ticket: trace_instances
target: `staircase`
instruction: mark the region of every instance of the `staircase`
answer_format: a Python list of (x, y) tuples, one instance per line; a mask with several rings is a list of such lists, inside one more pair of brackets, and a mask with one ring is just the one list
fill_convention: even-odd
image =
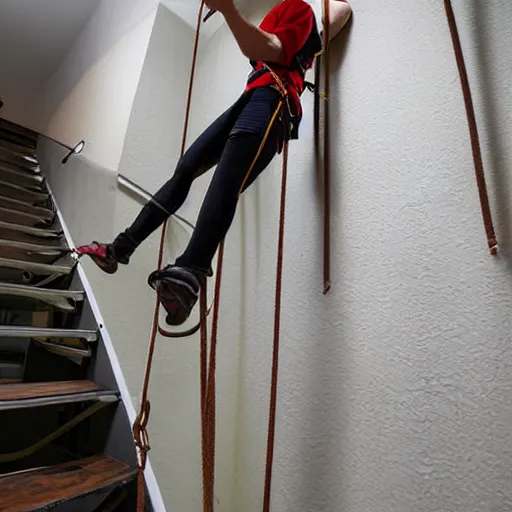
[(135, 511), (136, 459), (129, 422), (101, 336), (76, 269), (76, 262), (70, 253), (43, 175), (39, 167), (36, 153), (37, 135), (0, 118), (0, 511), (11, 512), (49, 510), (90, 512)]

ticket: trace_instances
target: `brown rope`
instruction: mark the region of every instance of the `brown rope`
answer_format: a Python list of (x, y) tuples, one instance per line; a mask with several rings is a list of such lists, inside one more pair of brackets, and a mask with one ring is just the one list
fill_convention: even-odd
[[(201, 388), (201, 422), (203, 489), (203, 512), (214, 512), (215, 456), (216, 412), (216, 378), (215, 380), (220, 296), (224, 250), (224, 240), (220, 246), (218, 255), (213, 312), (209, 363), (208, 364), (207, 321), (206, 308), (207, 304), (205, 288), (201, 291), (201, 347), (200, 354)], [(254, 158), (243, 180), (237, 196), (240, 197), (251, 174), (255, 165), (260, 157), (272, 128), (283, 108), (284, 101), (280, 101), (274, 112)], [(269, 70), (274, 76), (283, 97), (287, 94), (284, 86), (277, 75), (269, 67)]]
[(476, 178), (481, 206), (483, 221), (487, 237), (488, 245), (490, 253), (496, 255), (498, 247), (488, 197), (478, 131), (471, 91), (456, 21), (452, 5), (451, 0), (445, 0), (444, 2), (458, 69), (465, 105), (470, 135)]
[[(154, 354), (159, 321), (159, 310), (160, 304), (157, 297), (154, 311), (152, 327), (142, 389), (139, 412), (133, 426), (133, 434), (134, 440), (138, 453), (138, 460), (139, 466), (138, 479), (137, 512), (144, 512), (145, 508), (145, 496), (144, 473), (147, 462), (147, 455), (150, 448), (147, 429), (150, 413), (150, 403), (148, 399), (148, 392), (153, 358)], [(202, 0), (198, 15), (197, 25), (191, 69), (187, 99), (185, 116), (184, 129), (181, 151), (181, 157), (184, 154), (190, 114), (191, 99), (192, 95), (196, 64), (202, 15), (204, 7), (204, 0)], [(166, 228), (167, 223), (165, 221), (161, 234), (158, 258), (158, 269), (162, 266)]]
[[(209, 444), (211, 433), (206, 410), (208, 387), (208, 338), (206, 310), (207, 304), (207, 286), (205, 282), (201, 288), (200, 303), (201, 320), (200, 361), (200, 403), (201, 425), (201, 452), (202, 456), (203, 492), (203, 512), (213, 512), (213, 485), (210, 479), (212, 475), (212, 463), (210, 459)], [(210, 493), (210, 488), (212, 488), (212, 492)]]
[(274, 328), (273, 349), (271, 379), (270, 404), (269, 411), (267, 449), (264, 494), (263, 512), (270, 512), (272, 475), (274, 452), (276, 415), (277, 403), (277, 393), (279, 366), (280, 329), (282, 284), (283, 259), (286, 197), (286, 192), (288, 161), (288, 141), (285, 141), (283, 151), (283, 161), (281, 190), (279, 227), (277, 261), (277, 267), (275, 301)]
[[(224, 249), (224, 242), (222, 242), (219, 249), (215, 287), (211, 339), (208, 367), (206, 369), (207, 351), (206, 341), (207, 333), (204, 327), (204, 342), (202, 338), (201, 370), (203, 391), (202, 396), (201, 420), (203, 437), (202, 438), (203, 470), (203, 512), (214, 512), (215, 458), (216, 418), (216, 366), (218, 326)], [(206, 324), (206, 301), (202, 302), (202, 323)]]
[(323, 157), (324, 171), (323, 175), (324, 181), (324, 251), (323, 273), (324, 285), (323, 293), (327, 294), (331, 287), (331, 180), (330, 157), (330, 127), (329, 108), (330, 74), (329, 42), (330, 34), (330, 7), (329, 0), (324, 0), (324, 19), (323, 42), (324, 83), (324, 97), (325, 101), (324, 116), (324, 140)]

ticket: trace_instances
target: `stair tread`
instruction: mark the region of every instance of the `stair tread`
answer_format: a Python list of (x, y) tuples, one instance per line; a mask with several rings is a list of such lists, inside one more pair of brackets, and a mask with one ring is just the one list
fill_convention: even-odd
[(42, 468), (6, 475), (0, 477), (0, 509), (4, 512), (13, 512), (22, 510), (32, 512), (44, 509), (101, 491), (109, 489), (126, 484), (136, 476), (138, 470), (118, 460), (104, 455), (98, 455), (92, 457), (59, 465)]
[(89, 342), (95, 342), (98, 338), (98, 332), (93, 330), (82, 330), (60, 329), (49, 328), (27, 327), (5, 326), (0, 326), (0, 337), (9, 338), (76, 338), (83, 339)]
[(0, 257), (10, 259), (51, 265), (55, 264), (64, 265), (73, 264), (74, 259), (69, 253), (69, 249), (58, 245), (47, 245), (9, 240), (0, 238)]
[(34, 293), (41, 296), (51, 296), (71, 298), (75, 300), (80, 301), (84, 300), (85, 293), (84, 291), (70, 290), (59, 290), (53, 289), (39, 288), (32, 286), (23, 285), (6, 283), (0, 282), (0, 293), (7, 292)]
[(118, 401), (119, 396), (119, 392), (115, 390), (105, 390), (98, 387), (95, 383), (88, 381), (57, 381), (55, 382), (44, 382), (26, 383), (6, 384), (0, 386), (0, 411), (19, 409), (43, 406), (90, 401), (107, 401), (111, 402)]
[(14, 231), (18, 231), (36, 237), (51, 239), (60, 239), (63, 235), (62, 230), (38, 228), (14, 223), (10, 222), (0, 221), (0, 228)]
[(61, 253), (67, 251), (68, 249), (63, 247), (59, 247), (40, 244), (34, 244), (26, 242), (22, 242), (0, 239), (0, 245), (6, 245), (11, 246), (29, 251), (36, 252), (48, 252), (48, 251), (52, 253), (57, 252)]
[(7, 182), (0, 180), (0, 189), (4, 190), (9, 195), (9, 190), (23, 194), (27, 196), (27, 195), (32, 197), (34, 201), (44, 201), (49, 199), (49, 194), (47, 193), (39, 192), (32, 190)]
[(99, 391), (99, 387), (94, 383), (90, 381), (59, 381), (55, 382), (48, 382), (26, 383), (15, 384), (0, 387), (0, 401), (20, 400), (30, 398), (37, 398), (62, 395), (66, 394), (83, 393), (94, 391)]
[(20, 212), (29, 214), (38, 217), (38, 218), (45, 217), (48, 219), (54, 219), (54, 214), (51, 209), (36, 206), (21, 200), (11, 198), (0, 194), (0, 206), (8, 210), (20, 211)]
[(0, 257), (0, 267), (13, 268), (21, 270), (25, 270), (36, 274), (47, 275), (59, 274), (68, 275), (71, 273), (74, 268), (75, 264), (65, 265), (51, 265), (47, 264), (30, 262), (5, 258)]
[(42, 175), (37, 173), (32, 173), (20, 170), (9, 168), (8, 164), (5, 164), (0, 161), (0, 174), (3, 174), (7, 180), (11, 178), (14, 180), (18, 179), (21, 181), (23, 181), (37, 185), (44, 185), (44, 179)]
[(1, 212), (3, 218), (5, 218), (5, 215), (11, 215), (11, 216), (15, 215), (21, 218), (34, 220), (36, 222), (40, 222), (45, 220), (41, 219), (38, 215), (34, 213), (30, 213), (14, 209), (4, 207), (0, 207), (0, 214)]

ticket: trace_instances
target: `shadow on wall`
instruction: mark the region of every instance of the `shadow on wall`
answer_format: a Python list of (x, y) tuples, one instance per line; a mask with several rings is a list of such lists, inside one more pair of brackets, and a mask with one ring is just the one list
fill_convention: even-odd
[[(474, 45), (479, 72), (479, 82), (483, 103), (483, 113), (485, 124), (485, 128), (488, 134), (489, 165), (486, 171), (486, 178), (494, 180), (496, 199), (497, 223), (498, 239), (500, 254), (506, 257), (509, 267), (512, 268), (511, 240), (512, 234), (512, 210), (509, 194), (510, 185), (507, 175), (506, 159), (507, 151), (507, 146), (503, 131), (499, 126), (505, 122), (507, 113), (500, 110), (499, 103), (504, 99), (500, 95), (495, 82), (497, 78), (490, 64), (493, 51), (491, 47), (489, 38), (483, 35), (490, 33), (487, 6), (483, 6), (481, 2), (473, 1), (471, 3), (473, 10), (476, 44)], [(507, 69), (512, 69), (512, 56), (509, 51), (501, 53), (508, 62), (501, 63)]]
[[(137, 28), (152, 12), (156, 11), (159, 2), (155, 0), (102, 0), (83, 31), (78, 37), (66, 56), (61, 66), (50, 80), (48, 89), (53, 88), (59, 89), (59, 97), (67, 97), (77, 86), (93, 64), (103, 58), (124, 38)], [(60, 73), (62, 67), (66, 67), (65, 81)]]
[(96, 240), (109, 240), (112, 235), (116, 201), (117, 175), (90, 162), (82, 155), (72, 156), (64, 166), (61, 162), (69, 151), (43, 137), (38, 144), (38, 153), (41, 164), (60, 210), (75, 244), (79, 244)]

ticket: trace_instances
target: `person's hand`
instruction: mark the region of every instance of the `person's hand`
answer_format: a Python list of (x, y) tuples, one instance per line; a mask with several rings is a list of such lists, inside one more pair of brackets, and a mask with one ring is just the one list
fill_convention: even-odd
[(222, 13), (234, 7), (234, 1), (232, 0), (205, 0), (205, 4), (208, 8), (213, 9)]

